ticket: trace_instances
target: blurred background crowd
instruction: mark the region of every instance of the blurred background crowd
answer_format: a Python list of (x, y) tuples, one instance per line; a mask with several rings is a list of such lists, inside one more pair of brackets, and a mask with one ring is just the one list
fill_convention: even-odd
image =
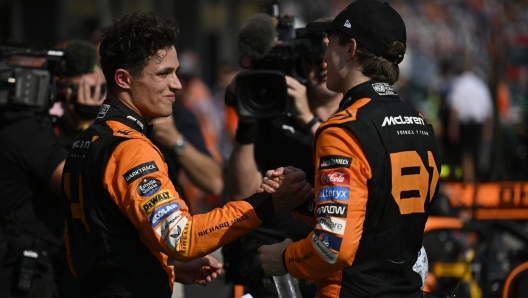
[[(441, 178), (446, 181), (482, 182), (505, 181), (525, 181), (528, 177), (528, 0), (386, 0), (402, 15), (407, 27), (407, 50), (396, 89), (403, 99), (415, 107), (434, 126), (442, 158)], [(236, 74), (242, 70), (239, 64), (240, 54), (236, 45), (237, 31), (248, 17), (261, 10), (261, 4), (269, 4), (272, 0), (205, 0), (187, 1), (139, 0), (0, 0), (0, 42), (24, 41), (36, 44), (42, 49), (63, 48), (69, 40), (82, 39), (97, 46), (103, 31), (115, 19), (138, 10), (159, 12), (176, 20), (180, 28), (180, 35), (176, 46), (181, 67), (179, 74), (184, 87), (177, 100), (196, 117), (207, 150), (212, 158), (225, 170), (233, 148), (235, 131), (238, 120), (235, 111), (224, 103), (225, 90)], [(308, 21), (335, 15), (351, 1), (340, 0), (279, 0), (280, 14), (294, 15), (296, 27), (303, 27)], [(207, 193), (200, 189), (184, 171), (180, 171), (177, 178), (193, 213), (206, 212), (229, 201), (221, 187)]]
[[(406, 58), (401, 65), (401, 74), (397, 89), (404, 99), (416, 107), (435, 127), (444, 158), (443, 178), (470, 181), (477, 178), (481, 181), (520, 180), (528, 178), (526, 117), (528, 65), (528, 0), (447, 0), (439, 1), (388, 0), (406, 21), (408, 38)], [(138, 10), (162, 12), (165, 16), (175, 18), (180, 26), (180, 36), (177, 46), (182, 62), (182, 75), (195, 78), (182, 98), (183, 103), (197, 114), (209, 149), (214, 157), (225, 162), (229, 155), (229, 132), (233, 133), (236, 120), (230, 119), (231, 114), (216, 113), (223, 105), (222, 90), (240, 68), (239, 63), (240, 54), (236, 46), (236, 33), (245, 20), (260, 9), (260, 4), (270, 4), (263, 0), (210, 0), (188, 1), (134, 0), (99, 0), (95, 1), (69, 0), (38, 1), (30, 0), (2, 0), (0, 4), (0, 40), (21, 39), (37, 42), (47, 48), (57, 47), (72, 38), (90, 40), (120, 16)], [(281, 14), (294, 15), (297, 28), (316, 18), (336, 15), (349, 2), (340, 0), (284, 0), (279, 2)], [(476, 98), (463, 109), (476, 109), (480, 100), (489, 108), (453, 115), (450, 110), (454, 105), (449, 97), (454, 80), (463, 72), (470, 72), (485, 85), (491, 102), (486, 103), (486, 99)], [(449, 119), (459, 119), (459, 124), (466, 125), (471, 113), (478, 113), (475, 123), (483, 125), (483, 138), (472, 138), (463, 142), (478, 143), (478, 158), (470, 166), (458, 149), (461, 144), (454, 135), (456, 130), (447, 126)], [(470, 173), (472, 168), (476, 168), (478, 173)]]

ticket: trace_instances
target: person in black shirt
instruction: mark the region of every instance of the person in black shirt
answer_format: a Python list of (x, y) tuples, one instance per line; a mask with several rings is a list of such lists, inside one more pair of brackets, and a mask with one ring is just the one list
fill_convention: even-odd
[[(11, 117), (4, 115), (0, 123), (0, 189), (2, 189), (0, 196), (0, 253), (0, 293), (6, 297), (22, 296), (29, 297), (58, 297), (57, 277), (63, 273), (58, 271), (62, 268), (58, 265), (60, 248), (64, 242), (64, 222), (57, 197), (59, 193), (62, 170), (67, 152), (55, 138), (50, 127), (43, 125), (39, 118), (31, 115), (19, 115)], [(24, 261), (28, 266), (31, 274), (23, 275)]]
[[(286, 165), (290, 165), (304, 170), (306, 174), (306, 181), (314, 185), (314, 169), (312, 161), (312, 145), (314, 134), (319, 125), (337, 110), (342, 96), (326, 88), (326, 63), (322, 61), (323, 53), (315, 60), (303, 59), (301, 66), (307, 83), (303, 84), (291, 77), (286, 76), (288, 91), (292, 101), (290, 112), (282, 117), (258, 119), (240, 119), (236, 136), (236, 142), (228, 166), (226, 187), (232, 200), (239, 200), (255, 191), (259, 186), (266, 170), (273, 169)], [(300, 240), (307, 236), (311, 229), (305, 222), (293, 216), (291, 212), (285, 211), (273, 215), (266, 219), (260, 227), (223, 247), (224, 258), (228, 260), (226, 266), (227, 278), (234, 282), (248, 286), (248, 291), (254, 298), (274, 297), (278, 295), (272, 279), (264, 277), (257, 253), (259, 245), (281, 242), (287, 238)], [(314, 296), (315, 288), (306, 287), (306, 296)]]
[[(74, 40), (68, 42), (60, 72), (62, 77), (59, 85), (64, 86), (58, 97), (62, 95), (64, 112), (59, 118), (48, 114), (46, 105), (40, 113), (15, 110), (9, 106), (0, 107), (0, 186), (6, 191), (0, 197), (0, 202), (3, 207), (0, 212), (0, 281), (0, 293), (6, 293), (7, 297), (15, 296), (36, 297), (74, 297), (79, 295), (78, 284), (69, 271), (64, 243), (65, 226), (58, 199), (60, 192), (60, 180), (67, 153), (78, 133), (77, 128), (92, 122), (96, 114), (91, 116), (78, 113), (91, 107), (99, 108), (100, 91), (104, 78), (98, 82), (94, 69), (97, 54), (94, 47), (82, 41)], [(19, 55), (5, 57), (11, 65), (42, 68), (47, 58)], [(21, 48), (39, 49), (29, 43), (18, 41), (8, 41), (6, 45)], [(90, 85), (97, 85), (94, 93), (90, 94)], [(34, 272), (24, 275), (24, 270)], [(72, 86), (79, 87), (73, 92)], [(31, 263), (36, 263), (33, 269)]]

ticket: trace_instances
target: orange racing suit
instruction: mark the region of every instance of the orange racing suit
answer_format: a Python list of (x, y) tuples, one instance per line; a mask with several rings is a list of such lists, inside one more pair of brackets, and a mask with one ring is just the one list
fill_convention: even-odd
[(420, 275), (412, 270), (421, 247), (424, 228), (433, 199), (438, 190), (439, 168), (438, 152), (432, 128), (418, 112), (402, 101), (390, 84), (372, 80), (353, 87), (344, 97), (340, 105), (340, 110), (319, 127), (314, 141), (315, 189), (315, 206), (311, 207), (311, 217), (302, 217), (315, 228), (307, 238), (291, 244), (283, 254), (283, 261), (289, 273), (298, 278), (318, 281), (319, 297), (394, 297), (399, 298), (422, 297)]
[(67, 244), (70, 267), (80, 281), (83, 298), (95, 295), (114, 295), (118, 297), (170, 297), (175, 275), (173, 266), (167, 264), (168, 257), (185, 262), (208, 254), (239, 236), (259, 226), (263, 217), (273, 212), (273, 205), (268, 196), (255, 195), (243, 201), (231, 202), (206, 214), (191, 215), (169, 179), (167, 166), (159, 150), (147, 137), (150, 129), (143, 118), (117, 101), (108, 100), (103, 104), (95, 123), (82, 134), (73, 145), (66, 162), (63, 175), (62, 203), (67, 225)]

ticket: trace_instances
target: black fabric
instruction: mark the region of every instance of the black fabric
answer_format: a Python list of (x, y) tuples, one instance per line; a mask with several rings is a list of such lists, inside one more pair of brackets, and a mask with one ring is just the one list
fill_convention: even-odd
[(244, 145), (247, 144), (251, 144), (255, 143), (256, 139), (257, 139), (258, 123), (257, 121), (250, 122), (246, 122), (238, 120), (238, 124), (235, 139), (237, 143)]
[[(392, 88), (376, 88), (386, 83), (371, 80), (355, 87), (345, 94), (341, 107), (345, 109), (361, 98), (372, 98), (367, 104), (358, 109), (355, 121), (346, 122), (342, 125), (353, 132), (359, 140), (368, 160), (373, 176), (368, 182), (368, 198), (362, 236), (353, 265), (343, 270), (343, 281), (340, 297), (421, 297), (421, 277), (412, 270), (422, 243), (423, 232), (432, 202), (429, 198), (433, 198), (438, 191), (438, 183), (432, 194), (428, 187), (424, 207), (425, 213), (400, 214), (400, 209), (392, 194), (392, 168), (391, 154), (416, 151), (426, 170), (430, 184), (433, 176), (433, 168), (439, 169), (439, 157), (432, 126), (426, 123), (417, 111), (402, 101)], [(433, 156), (434, 160), (429, 159), (429, 153)]]
[[(94, 124), (82, 133), (77, 140), (80, 144), (89, 144), (90, 150), (83, 150), (82, 145), (76, 147), (71, 150), (65, 165), (63, 178), (70, 174), (70, 199), (63, 189), (61, 200), (70, 236), (69, 240), (73, 264), (81, 285), (82, 297), (170, 297), (171, 293), (168, 277), (156, 258), (141, 240), (138, 231), (127, 217), (121, 212), (102, 185), (104, 170), (113, 150), (122, 142), (126, 141), (126, 138), (113, 135), (113, 130), (106, 125), (107, 120), (115, 120), (147, 135), (150, 131), (144, 119), (123, 105), (107, 99), (102, 106), (99, 115)], [(91, 231), (86, 232), (86, 227), (81, 220), (72, 218), (71, 203), (79, 203), (79, 192), (81, 185), (82, 191), (85, 220)], [(96, 143), (91, 141), (94, 136), (98, 136)], [(82, 176), (82, 185), (79, 181)]]
[[(197, 150), (207, 155), (211, 156), (210, 152), (207, 150), (203, 136), (196, 116), (181, 104), (176, 101), (173, 105), (173, 114), (174, 123), (178, 131), (185, 137), (186, 141), (193, 145)], [(178, 175), (181, 169), (180, 165), (177, 161), (172, 148), (165, 147), (153, 140), (153, 142), (161, 151), (168, 166), (169, 176), (177, 191), (181, 198), (188, 203), (185, 193), (182, 186), (178, 181)], [(198, 210), (191, 210), (192, 212), (196, 212)]]
[(54, 137), (51, 126), (45, 125), (45, 121), (32, 116), (23, 116), (0, 122), (0, 129), (0, 199), (0, 259), (0, 292), (3, 297), (17, 297), (25, 293), (17, 290), (18, 276), (24, 250), (33, 250), (39, 254), (36, 262), (36, 266), (27, 297), (57, 297), (58, 286), (57, 279), (64, 271), (59, 261), (64, 243), (64, 220), (61, 213), (58, 196), (54, 195), (49, 189), (49, 184), (52, 173), (61, 162), (66, 158), (67, 152)]
[[(249, 285), (249, 291), (255, 298), (266, 297), (271, 294), (278, 297), (273, 283), (269, 284), (269, 278), (265, 278), (258, 256), (257, 249), (262, 245), (267, 245), (281, 242), (288, 238), (297, 241), (306, 237), (313, 228), (300, 219), (294, 217), (290, 211), (278, 211), (266, 217), (258, 228), (240, 237), (236, 240), (224, 246), (222, 251), (224, 258), (228, 263), (225, 268), (227, 279), (240, 284)], [(296, 123), (290, 116), (268, 119), (258, 119), (257, 139), (255, 143), (255, 159), (260, 172), (264, 175), (267, 170), (273, 169), (283, 166), (292, 166), (302, 169), (306, 174), (306, 180), (313, 185), (315, 175), (312, 159), (312, 145), (313, 137), (305, 127)]]
[(473, 161), (476, 177), (477, 179), (481, 177), (480, 160), (480, 146), (482, 143), (482, 134), (483, 124), (472, 122), (460, 124), (459, 129), (460, 129), (460, 133), (459, 137), (460, 143), (456, 154), (458, 162), (461, 164), (463, 154), (469, 154)]
[(262, 193), (256, 193), (253, 195), (245, 199), (245, 201), (246, 201), (252, 205), (256, 212), (258, 217), (262, 220), (274, 213), (274, 207), (271, 194), (264, 192)]
[(54, 136), (50, 127), (44, 127), (38, 119), (31, 117), (22, 117), (17, 120), (7, 123), (0, 123), (0, 190), (0, 201), (2, 205), (0, 209), (0, 219), (4, 222), (9, 219), (16, 222), (18, 233), (36, 235), (49, 242), (51, 246), (62, 244), (64, 229), (64, 225), (57, 196), (53, 195), (49, 189), (49, 184), (52, 173), (56, 168), (66, 157), (67, 151), (61, 147)]

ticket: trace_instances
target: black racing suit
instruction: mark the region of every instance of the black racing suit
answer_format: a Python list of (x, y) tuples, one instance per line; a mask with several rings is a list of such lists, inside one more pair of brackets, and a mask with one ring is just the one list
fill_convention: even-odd
[(412, 270), (422, 245), (422, 238), (429, 211), (438, 190), (439, 170), (438, 152), (433, 129), (418, 112), (401, 100), (390, 84), (372, 80), (356, 86), (346, 93), (340, 105), (340, 110), (321, 125), (316, 132), (314, 159), (316, 173), (315, 188), (315, 206), (310, 217), (303, 217), (312, 225), (313, 230), (308, 237), (289, 246), (283, 256), (287, 271), (297, 278), (318, 280), (318, 297), (340, 297), (415, 298), (422, 297), (420, 275)]
[(73, 145), (64, 168), (61, 199), (66, 218), (70, 267), (79, 279), (83, 297), (90, 297), (95, 295), (117, 297), (170, 297), (175, 276), (174, 267), (167, 264), (168, 256), (183, 263), (210, 253), (241, 235), (257, 227), (261, 222), (261, 218), (273, 213), (273, 204), (268, 194), (257, 194), (243, 201), (233, 202), (204, 214), (191, 215), (184, 201), (180, 198), (168, 176), (168, 168), (159, 149), (148, 139), (149, 129), (144, 119), (124, 105), (109, 99), (101, 106), (100, 113), (92, 126), (83, 132)]

